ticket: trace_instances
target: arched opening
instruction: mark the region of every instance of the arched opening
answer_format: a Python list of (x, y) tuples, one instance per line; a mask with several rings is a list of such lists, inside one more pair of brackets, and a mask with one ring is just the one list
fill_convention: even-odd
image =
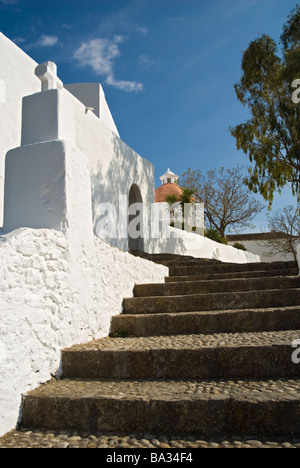
[(141, 192), (139, 188), (136, 184), (133, 184), (130, 189), (129, 195), (128, 226), (128, 246), (130, 252), (137, 251), (144, 251), (143, 226), (143, 202)]

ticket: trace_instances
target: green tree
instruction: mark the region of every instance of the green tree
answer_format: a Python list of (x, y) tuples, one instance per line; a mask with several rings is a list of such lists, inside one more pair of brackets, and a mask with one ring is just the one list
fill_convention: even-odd
[(298, 84), (293, 81), (300, 78), (300, 7), (297, 5), (290, 15), (284, 27), (278, 46), (270, 36), (263, 35), (251, 42), (248, 48), (243, 52), (242, 65), (242, 75), (240, 81), (234, 86), (238, 100), (249, 109), (251, 118), (246, 122), (230, 128), (231, 133), (236, 141), (237, 148), (244, 151), (253, 165), (249, 170), (249, 175), (244, 181), (251, 191), (261, 194), (271, 207), (275, 191), (281, 192), (283, 186), (290, 185), (293, 195), (300, 196), (300, 104), (295, 103), (291, 96), (300, 94), (294, 88)]

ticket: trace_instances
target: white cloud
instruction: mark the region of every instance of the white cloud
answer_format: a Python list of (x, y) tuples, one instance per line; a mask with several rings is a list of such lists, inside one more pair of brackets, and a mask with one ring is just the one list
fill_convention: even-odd
[(143, 90), (144, 88), (143, 84), (133, 81), (116, 80), (113, 76), (114, 75), (108, 75), (106, 79), (106, 83), (127, 92), (139, 92)]
[(146, 54), (143, 54), (139, 56), (139, 63), (142, 68), (146, 70), (153, 66), (155, 62), (149, 58)]
[(137, 26), (137, 31), (144, 35), (147, 35), (148, 33), (148, 29), (144, 27)]
[(43, 35), (42, 35), (37, 42), (37, 46), (43, 47), (47, 47), (52, 46), (58, 43), (58, 38), (57, 36)]
[(15, 37), (14, 39), (13, 37), (13, 42), (16, 44), (20, 44), (26, 42), (26, 39), (22, 37)]
[(99, 38), (85, 42), (76, 50), (74, 54), (74, 58), (79, 62), (80, 66), (89, 66), (97, 73), (101, 75), (108, 75), (112, 74), (113, 68), (113, 60), (120, 55), (120, 52), (117, 43), (121, 42), (121, 38), (115, 38), (114, 41)]
[(83, 43), (75, 52), (73, 57), (77, 60), (78, 64), (83, 67), (90, 66), (95, 73), (101, 76), (104, 76), (107, 84), (128, 92), (138, 92), (143, 90), (143, 84), (133, 81), (117, 80), (114, 75), (114, 60), (121, 56), (118, 44), (124, 40), (123, 36), (118, 35), (113, 37), (113, 39), (101, 38), (94, 39)]
[[(59, 43), (59, 39), (57, 36), (51, 35), (42, 35), (34, 42), (30, 43), (23, 47), (27, 50), (29, 50), (42, 47), (51, 47)], [(23, 38), (16, 38), (18, 43), (24, 42)]]

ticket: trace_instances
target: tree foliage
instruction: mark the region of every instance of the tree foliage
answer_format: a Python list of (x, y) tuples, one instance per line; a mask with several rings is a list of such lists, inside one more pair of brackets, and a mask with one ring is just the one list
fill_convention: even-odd
[(226, 238), (221, 236), (218, 230), (214, 228), (207, 228), (209, 229), (205, 230), (205, 237), (206, 237), (218, 243), (225, 244), (223, 245), (228, 245), (228, 242)]
[(181, 186), (192, 189), (196, 201), (204, 203), (204, 210), (207, 227), (213, 227), (220, 233), (221, 237), (225, 237), (226, 230), (232, 228), (239, 229), (248, 227), (252, 227), (251, 222), (258, 213), (265, 207), (251, 195), (249, 191), (243, 183), (244, 175), (243, 168), (238, 166), (236, 168), (228, 169), (221, 168), (208, 171), (206, 176), (199, 170), (194, 170), (188, 169), (182, 176), (180, 182)]
[(244, 51), (242, 61), (242, 75), (240, 81), (234, 86), (238, 100), (249, 109), (251, 118), (246, 122), (230, 128), (231, 133), (236, 141), (237, 148), (245, 153), (253, 164), (245, 181), (249, 189), (256, 193), (260, 193), (271, 207), (275, 191), (281, 192), (282, 188), (287, 185), (291, 186), (292, 193), (300, 198), (300, 105), (292, 101), (294, 79), (300, 79), (300, 8), (297, 4), (284, 27), (278, 46), (270, 36), (263, 35), (251, 42), (248, 48)]
[(189, 187), (183, 187), (181, 191), (181, 194), (178, 195), (174, 194), (170, 194), (166, 195), (165, 200), (168, 203), (170, 211), (171, 217), (171, 223), (174, 224), (174, 218), (175, 220), (173, 208), (178, 202), (180, 206), (182, 214), (182, 229), (184, 229), (185, 219), (185, 205), (188, 204), (193, 204), (195, 203), (195, 199), (194, 194), (195, 194), (195, 190)]

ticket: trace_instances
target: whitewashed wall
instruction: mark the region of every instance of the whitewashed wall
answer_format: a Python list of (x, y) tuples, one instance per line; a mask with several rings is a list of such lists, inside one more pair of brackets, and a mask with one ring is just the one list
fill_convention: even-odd
[(2, 226), (3, 214), (4, 167), (5, 156), (8, 150), (20, 145), (21, 135), (22, 99), (24, 96), (38, 92), (41, 88), (41, 82), (35, 75), (34, 70), (38, 64), (0, 32), (0, 226)]
[(261, 261), (260, 257), (249, 252), (242, 251), (227, 245), (220, 244), (202, 236), (166, 226), (165, 236), (155, 239), (150, 240), (147, 244), (147, 251), (151, 253), (158, 253), (162, 252), (173, 253), (181, 255), (189, 255), (198, 258), (216, 259), (228, 263), (256, 263)]
[[(96, 89), (99, 96), (99, 118), (92, 112), (86, 110), (86, 106), (65, 89), (58, 94), (53, 91), (38, 93), (41, 89), (41, 82), (35, 75), (35, 70), (37, 63), (28, 56), (0, 32), (0, 126), (1, 130), (0, 141), (0, 227), (2, 226), (3, 210), (4, 162), (6, 152), (21, 145), (21, 125), (23, 116), (22, 145), (28, 145), (58, 139), (67, 141), (84, 154), (88, 159), (91, 170), (93, 218), (95, 233), (99, 215), (99, 203), (113, 203), (118, 212), (120, 195), (129, 195), (130, 188), (134, 183), (140, 188), (143, 201), (146, 205), (154, 201), (154, 169), (152, 164), (142, 158), (119, 138), (118, 132), (105, 99), (104, 93), (100, 85), (94, 84), (75, 85), (72, 89), (76, 95), (78, 85), (84, 92), (84, 101), (92, 86)], [(128, 250), (128, 239), (111, 239), (111, 244), (115, 245), (124, 250)], [(24, 104), (22, 109), (22, 99), (25, 95)]]
[[(118, 214), (120, 196), (129, 196), (131, 185), (136, 184), (140, 189), (143, 202), (148, 210), (154, 201), (155, 196), (154, 189), (154, 168), (152, 164), (140, 156), (120, 139), (114, 132), (107, 128), (93, 112), (86, 112), (86, 107), (68, 91), (64, 89), (60, 91), (53, 90), (26, 97), (23, 102), (23, 116), (22, 145), (29, 145), (41, 142), (59, 140), (67, 141), (81, 152), (88, 159), (91, 173), (92, 206), (93, 214), (93, 225), (95, 234), (100, 215), (100, 203), (111, 203)], [(121, 238), (118, 231), (116, 238), (110, 240), (110, 243), (124, 250), (128, 249), (128, 237)]]
[[(295, 257), (291, 254), (277, 253), (274, 256), (272, 247), (268, 241), (266, 240), (255, 241), (241, 240), (240, 243), (244, 245), (247, 250), (248, 251), (256, 255), (259, 255), (262, 261), (265, 262), (288, 261), (293, 261)], [(236, 242), (229, 242), (230, 245), (232, 245)]]
[(162, 282), (168, 273), (167, 268), (130, 255), (115, 248), (96, 238), (90, 248), (86, 245), (79, 246), (61, 232), (50, 230), (21, 229), (1, 238), (0, 243), (0, 425), (0, 436), (14, 428), (17, 421), (21, 398), (21, 394), (48, 380), (60, 368), (60, 349), (106, 336), (109, 332), (111, 316), (121, 313), (123, 297), (132, 297), (134, 283)]
[(119, 133), (109, 108), (107, 104), (104, 91), (102, 87), (99, 83), (76, 83), (72, 84), (64, 84), (64, 88), (68, 90), (72, 94), (87, 107), (93, 108), (92, 112), (102, 121), (104, 125), (119, 137), (120, 137)]

